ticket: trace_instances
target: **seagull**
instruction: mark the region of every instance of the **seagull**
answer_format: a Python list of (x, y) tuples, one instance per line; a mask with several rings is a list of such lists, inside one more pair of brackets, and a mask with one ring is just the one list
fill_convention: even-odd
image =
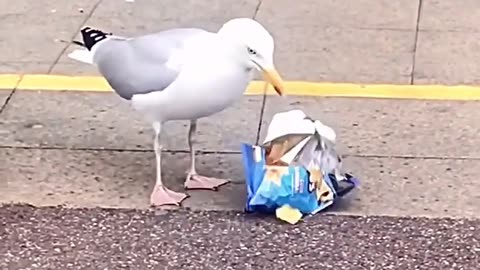
[(257, 72), (261, 73), (266, 82), (271, 84), (280, 97), (284, 94), (283, 80), (273, 64), (274, 40), (270, 33), (258, 22), (249, 18), (237, 18), (227, 21), (216, 33), (197, 28), (177, 28), (135, 37), (121, 37), (89, 27), (81, 28), (83, 42), (73, 41), (84, 47), (69, 54), (70, 58), (97, 66), (98, 70), (118, 96), (130, 102), (133, 108), (143, 114), (152, 124), (154, 132), (154, 150), (156, 157), (156, 182), (150, 197), (150, 204), (154, 206), (173, 205), (179, 206), (189, 195), (169, 189), (162, 183), (161, 166), (161, 154), (162, 150), (161, 131), (167, 121), (186, 120), (190, 121), (188, 136), (188, 142), (190, 153), (190, 166), (184, 185), (185, 189), (199, 189), (216, 190), (221, 186), (229, 182), (229, 180), (204, 176), (197, 173), (195, 159), (195, 135), (197, 127), (197, 120), (224, 110), (242, 97), (249, 83)]

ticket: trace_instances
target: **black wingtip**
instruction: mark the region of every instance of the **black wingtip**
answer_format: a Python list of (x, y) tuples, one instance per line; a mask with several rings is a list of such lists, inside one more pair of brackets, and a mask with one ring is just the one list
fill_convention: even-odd
[(84, 46), (89, 50), (96, 44), (102, 40), (106, 39), (108, 35), (111, 35), (111, 33), (106, 33), (100, 30), (91, 28), (92, 27), (85, 27), (79, 32), (81, 32)]
[(75, 40), (73, 40), (72, 43), (83, 47), (86, 47), (85, 44), (79, 41)]

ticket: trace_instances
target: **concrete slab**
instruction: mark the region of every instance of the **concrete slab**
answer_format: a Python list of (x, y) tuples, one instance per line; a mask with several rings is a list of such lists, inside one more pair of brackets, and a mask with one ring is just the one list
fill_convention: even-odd
[(460, 3), (456, 1), (423, 0), (421, 18), (419, 26), (420, 30), (450, 31), (479, 31), (480, 27), (478, 24), (478, 18), (480, 15), (480, 2), (475, 0), (464, 0)]
[[(57, 1), (53, 0), (44, 0), (40, 2), (38, 1), (33, 2), (28, 0), (16, 0), (14, 4), (8, 0), (0, 0), (0, 5), (3, 7), (0, 11), (0, 15), (27, 15), (34, 14), (41, 15), (45, 15), (71, 14), (69, 15), (85, 14), (89, 12), (94, 6), (99, 0), (73, 0), (66, 2)], [(37, 25), (38, 23), (34, 24)]]
[[(23, 201), (38, 205), (56, 205), (63, 204), (80, 207), (96, 207), (149, 208), (149, 196), (155, 182), (155, 156), (153, 152), (107, 152), (57, 151), (6, 149), (0, 149), (0, 155), (8, 164), (1, 165), (3, 191), (0, 203), (15, 201)], [(221, 187), (219, 192), (207, 191), (187, 191), (192, 196), (185, 201), (184, 206), (199, 209), (230, 209), (239, 207), (244, 203), (245, 185), (234, 183)], [(232, 177), (235, 182), (242, 181), (241, 160), (240, 155), (199, 155), (198, 162), (199, 173), (208, 174), (218, 177)], [(183, 191), (182, 187), (189, 164), (188, 154), (174, 154), (164, 153), (162, 161), (164, 181), (167, 186), (178, 191)]]
[(51, 62), (0, 62), (0, 73), (9, 74), (44, 74), (48, 72), (49, 68), (52, 64)]
[[(19, 149), (0, 148), (0, 159), (7, 161), (0, 163), (0, 178), (7, 180), (1, 182), (3, 192), (0, 202), (24, 202), (36, 205), (51, 205), (66, 204), (70, 206), (92, 207), (101, 206), (106, 207), (147, 208), (150, 190), (154, 182), (154, 154), (150, 152), (126, 152)], [(480, 160), (442, 160), (363, 158), (346, 158), (346, 167), (361, 178), (361, 189), (347, 198), (331, 211), (338, 213), (369, 215), (419, 216), (454, 217), (478, 217), (480, 212), (480, 184), (477, 180), (480, 174)], [(244, 179), (239, 155), (215, 155), (199, 155), (199, 171), (216, 176), (231, 176), (238, 184), (232, 184), (221, 188), (219, 192), (203, 191), (188, 192), (193, 196), (185, 202), (185, 206), (197, 209), (227, 209), (242, 210), (245, 197), (245, 186), (239, 183)], [(180, 190), (188, 163), (187, 154), (164, 154), (163, 163), (165, 182), (174, 189)]]
[[(65, 58), (69, 57), (62, 56), (62, 62), (55, 65), (52, 70), (50, 74), (60, 75), (83, 76), (101, 76), (97, 69), (95, 65), (90, 65), (73, 60)], [(77, 48), (70, 47), (67, 51), (67, 54)]]
[(269, 123), (275, 113), (295, 109), (301, 109), (315, 119), (320, 120), (336, 130), (340, 153), (357, 155), (414, 156), (455, 157), (480, 157), (480, 148), (471, 146), (478, 144), (478, 135), (480, 131), (480, 126), (476, 114), (472, 113), (480, 110), (480, 102), (436, 102), (430, 101), (357, 99), (335, 98), (293, 97), (286, 99), (271, 96), (267, 100), (261, 131), (260, 142), (264, 139)]
[[(131, 149), (152, 149), (153, 139), (153, 130), (148, 122), (126, 102), (112, 93), (41, 92), (25, 91), (18, 91), (2, 114), (5, 129), (9, 130), (9, 134), (0, 138), (0, 145), (29, 146), (64, 147)], [(210, 151), (240, 151), (240, 143), (244, 141), (249, 142), (255, 142), (260, 116), (260, 110), (263, 97), (245, 97), (233, 107), (210, 118), (198, 121), (198, 148)], [(165, 126), (164, 140), (166, 149), (173, 150), (188, 150), (187, 141), (188, 122), (172, 122)]]
[[(287, 9), (286, 2), (276, 2), (276, 8), (268, 1), (263, 3), (257, 19), (265, 24), (276, 39), (276, 62), (285, 79), (340, 82), (409, 83), (410, 79), (414, 41), (414, 26), (409, 24), (409, 5), (401, 7), (386, 1), (375, 1), (377, 5), (368, 4), (374, 6), (381, 6), (395, 14), (389, 18), (397, 18), (385, 24), (392, 28), (405, 28), (413, 31), (389, 31), (341, 29), (325, 27), (325, 24), (318, 24), (313, 17), (306, 17), (301, 12), (305, 9), (321, 6), (310, 1), (300, 4), (296, 10)], [(218, 30), (224, 22), (233, 17), (253, 16), (258, 1), (251, 0), (243, 1), (217, 1), (208, 3), (191, 1), (181, 6), (172, 1), (158, 3), (153, 0), (131, 3), (112, 0), (102, 2), (86, 24), (113, 32), (119, 35), (138, 35), (166, 29), (171, 27), (192, 26), (203, 27), (212, 31)], [(95, 69), (69, 59), (66, 55), (79, 46), (71, 45), (60, 59), (59, 64), (54, 68), (53, 73), (86, 75), (99, 75)], [(348, 14), (358, 10), (347, 5), (329, 3), (337, 13)], [(286, 15), (289, 20), (270, 20), (271, 12), (284, 12), (288, 10), (291, 15)], [(385, 21), (376, 19), (365, 24), (367, 28)], [(360, 22), (354, 20), (347, 23), (358, 26)], [(78, 33), (76, 39), (81, 39)]]
[[(409, 83), (412, 64), (412, 54), (414, 42), (414, 33), (406, 31), (366, 30), (360, 30), (329, 28), (322, 26), (300, 25), (296, 26), (285, 20), (267, 24), (275, 39), (276, 44), (275, 61), (278, 68), (286, 79), (295, 80), (366, 83), (393, 83), (404, 84)], [(264, 20), (260, 16), (259, 21)]]
[(416, 21), (418, 5), (419, 0), (404, 2), (384, 0), (364, 0), (352, 2), (329, 0), (306, 0), (292, 4), (292, 2), (287, 0), (263, 0), (258, 13), (256, 17), (271, 23), (277, 23), (283, 21), (293, 25), (302, 26), (330, 26), (344, 28), (364, 28), (397, 29), (414, 30), (416, 25)]
[[(114, 33), (121, 36), (136, 36), (175, 27), (201, 27), (211, 31), (216, 31), (229, 19), (237, 17), (253, 17), (258, 1), (256, 0), (246, 0), (238, 1), (232, 0), (224, 1), (218, 0), (205, 2), (192, 0), (184, 1), (180, 4), (174, 0), (161, 1), (149, 0), (136, 1), (135, 3), (130, 3), (125, 1), (111, 0), (103, 0), (91, 17), (85, 24), (86, 25)], [(65, 56), (78, 46), (71, 46), (58, 62), (63, 63), (77, 63)], [(76, 38), (81, 40), (80, 34), (77, 34)]]
[[(62, 3), (52, 0), (37, 2), (33, 4), (26, 0), (20, 1), (14, 5), (4, 0), (2, 6), (7, 8), (2, 10), (3, 15), (0, 18), (0, 22), (3, 26), (0, 30), (0, 36), (6, 37), (0, 41), (0, 50), (10, 52), (4, 54), (0, 57), (0, 61), (4, 62), (13, 61), (42, 62), (48, 62), (52, 65), (66, 44), (57, 41), (60, 39), (70, 39), (72, 35), (82, 23), (96, 2), (96, 0), (80, 1), (72, 1), (72, 3)], [(17, 30), (22, 28), (22, 32)]]
[[(242, 1), (229, 0), (225, 1), (217, 0), (206, 2), (191, 0), (184, 1), (180, 4), (174, 0), (168, 0), (160, 2), (153, 0), (147, 0), (135, 2), (135, 4), (127, 3), (120, 3), (115, 0), (106, 0), (101, 3), (88, 22), (88, 24), (98, 25), (100, 27), (107, 27), (113, 31), (122, 31), (122, 34), (137, 35), (150, 32), (157, 31), (172, 27), (185, 27), (200, 26), (212, 31), (217, 30), (223, 23), (229, 19), (237, 17), (253, 17), (258, 4), (258, 0), (240, 0)], [(106, 16), (111, 19), (105, 20)]]
[(480, 160), (459, 160), (447, 159), (441, 160), (429, 159), (397, 159), (375, 158), (346, 158), (344, 167), (361, 177), (361, 186), (351, 202), (339, 205), (336, 210), (345, 213), (368, 215), (411, 216), (456, 217), (480, 218), (480, 184), (478, 180), (480, 173)]
[(446, 84), (450, 85), (463, 84), (472, 84), (476, 85), (480, 83), (478, 75), (480, 71), (478, 64), (480, 60), (480, 45), (478, 41), (480, 37), (480, 33), (444, 32), (419, 32), (419, 36), (416, 55), (415, 83), (420, 84)]
[[(51, 17), (42, 19), (41, 25), (50, 24), (57, 24), (60, 29), (61, 34), (57, 34), (54, 30), (50, 32), (52, 27), (32, 27), (30, 22), (31, 18), (25, 17), (21, 19), (13, 18), (10, 20), (0, 17), (0, 23), (5, 26), (0, 30), (0, 35), (7, 37), (11, 36), (11, 33), (18, 33), (19, 36), (3, 39), (0, 42), (0, 50), (10, 52), (7, 54), (2, 54), (0, 61), (4, 62), (15, 61), (40, 61), (53, 63), (55, 59), (61, 52), (65, 45), (54, 40), (58, 37), (61, 38), (69, 38), (70, 32), (75, 30), (76, 24), (74, 20), (65, 23), (66, 19), (54, 19)], [(25, 29), (25, 31), (19, 32), (16, 29)], [(43, 28), (37, 35), (38, 28)]]
[(10, 1), (2, 0), (2, 7), (9, 7), (2, 9), (0, 36), (5, 37), (0, 40), (0, 50), (10, 52), (3, 54), (0, 58), (0, 62), (17, 61), (47, 62), (52, 63), (61, 52), (66, 45), (55, 40), (59, 39), (70, 39), (74, 33), (82, 23), (96, 2), (96, 0), (80, 1), (76, 1), (61, 3), (57, 1), (53, 0), (44, 1), (33, 3), (27, 0), (21, 0), (12, 5)]
[(133, 4), (124, 1), (120, 2), (115, 0), (104, 0), (98, 7), (87, 22), (90, 25), (95, 25), (99, 27), (105, 27), (111, 31), (120, 32), (130, 35), (138, 35), (161, 30), (172, 27), (191, 27), (193, 26), (202, 27), (212, 31), (218, 30), (221, 25), (229, 19), (237, 17), (253, 17), (258, 4), (258, 0), (229, 0), (225, 1), (221, 0), (216, 0), (207, 2), (192, 0), (183, 1), (180, 5), (178, 1), (172, 0), (167, 0), (160, 2), (153, 0), (148, 0), (138, 1)]

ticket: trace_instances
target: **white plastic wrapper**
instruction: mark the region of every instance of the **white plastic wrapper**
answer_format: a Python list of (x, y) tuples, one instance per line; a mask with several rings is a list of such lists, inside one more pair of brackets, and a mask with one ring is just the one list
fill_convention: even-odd
[(320, 169), (326, 174), (331, 173), (342, 179), (341, 167), (342, 163), (340, 158), (335, 149), (336, 134), (334, 130), (318, 120), (313, 120), (300, 110), (292, 110), (286, 112), (278, 113), (274, 116), (269, 126), (266, 137), (264, 141), (264, 145), (271, 143), (278, 139), (288, 136), (305, 135), (305, 139), (302, 140), (286, 152), (280, 159), (280, 160), (288, 164), (304, 166), (307, 170), (313, 170)]

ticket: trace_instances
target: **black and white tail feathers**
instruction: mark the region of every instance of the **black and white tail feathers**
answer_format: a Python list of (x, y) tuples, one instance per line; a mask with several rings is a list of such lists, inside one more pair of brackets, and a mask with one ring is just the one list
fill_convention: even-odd
[(94, 64), (94, 60), (93, 60), (95, 52), (95, 45), (99, 43), (99, 42), (108, 38), (120, 40), (126, 40), (127, 38), (115, 36), (111, 33), (106, 33), (100, 30), (89, 27), (85, 27), (80, 30), (82, 36), (83, 42), (75, 40), (72, 41), (72, 43), (79, 45), (85, 48), (80, 50), (77, 49), (72, 52), (68, 54), (68, 57), (75, 60), (89, 64)]
[(82, 36), (83, 42), (77, 41), (74, 40), (73, 43), (85, 47), (90, 51), (94, 45), (103, 40), (112, 35), (112, 33), (106, 33), (100, 30), (91, 28), (92, 27), (85, 27), (80, 30)]

